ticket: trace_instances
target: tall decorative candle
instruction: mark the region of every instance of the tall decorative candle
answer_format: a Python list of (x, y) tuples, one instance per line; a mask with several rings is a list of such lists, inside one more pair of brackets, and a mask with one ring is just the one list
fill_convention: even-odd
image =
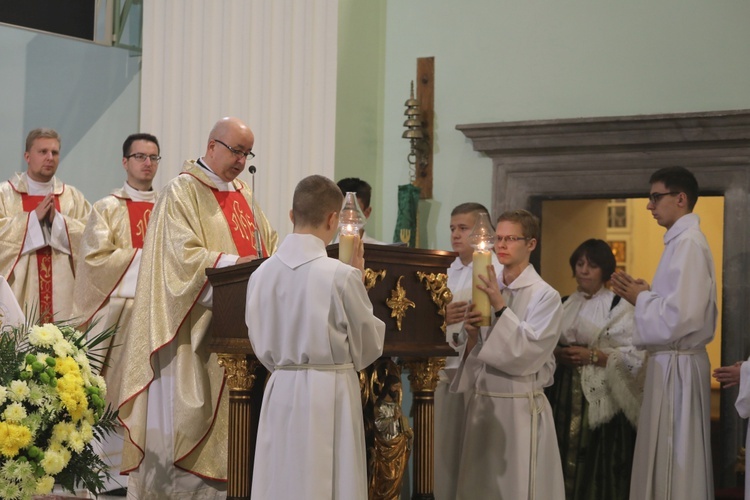
[(491, 250), (485, 249), (479, 247), (473, 252), (472, 259), (472, 265), (473, 269), (472, 278), (472, 300), (474, 305), (474, 309), (481, 312), (482, 318), (478, 326), (489, 326), (491, 323), (491, 306), (489, 298), (485, 292), (477, 288), (477, 285), (485, 285), (479, 277), (480, 274), (488, 279), (494, 279), (494, 277), (489, 278), (487, 268), (491, 263)]
[(346, 234), (342, 232), (339, 237), (339, 260), (345, 263), (350, 264), (352, 260), (353, 255), (355, 251), (355, 243), (357, 243), (357, 234)]
[(357, 249), (359, 242), (360, 231), (366, 222), (366, 218), (360, 209), (355, 192), (347, 192), (339, 216), (339, 260), (347, 264), (351, 264), (353, 256)]
[(491, 305), (488, 295), (483, 291), (477, 288), (477, 285), (481, 285), (486, 286), (478, 276), (482, 275), (489, 281), (497, 278), (494, 276), (490, 276), (487, 269), (491, 264), (492, 248), (496, 239), (495, 231), (490, 222), (488, 213), (479, 212), (472, 232), (469, 236), (469, 241), (474, 250), (472, 258), (472, 301), (474, 305), (474, 310), (481, 312), (481, 320), (476, 326), (489, 326), (491, 323)]

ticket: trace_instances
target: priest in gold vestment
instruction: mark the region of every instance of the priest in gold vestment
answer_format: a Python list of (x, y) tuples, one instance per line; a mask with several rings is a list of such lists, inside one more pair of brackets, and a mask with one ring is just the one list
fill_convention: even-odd
[(79, 241), (91, 208), (81, 192), (55, 177), (60, 158), (60, 138), (56, 131), (49, 129), (34, 129), (27, 136), (24, 158), (28, 165), (26, 173), (15, 173), (9, 181), (0, 183), (0, 275), (5, 277), (21, 307), (29, 312), (29, 320), (47, 322), (54, 320), (67, 320), (71, 318), (74, 277), (74, 259), (78, 251)]
[[(151, 134), (137, 133), (127, 137), (123, 144), (122, 165), (127, 175), (123, 186), (95, 203), (82, 237), (80, 253), (77, 260), (73, 316), (88, 328), (89, 337), (93, 337), (110, 328), (117, 327), (116, 335), (107, 339), (106, 365), (102, 372), (107, 385), (106, 402), (116, 408), (124, 366), (122, 362), (122, 347), (131, 315), (146, 229), (157, 193), (151, 186), (158, 168), (160, 147), (157, 138)], [(113, 477), (105, 485), (105, 492), (127, 487), (127, 477), (117, 475), (121, 462), (123, 434), (111, 434), (96, 442), (95, 449), (110, 467)]]
[(188, 499), (221, 498), (226, 496), (228, 415), (228, 391), (223, 384), (223, 369), (217, 364), (217, 355), (207, 352), (208, 330), (211, 321), (212, 289), (206, 278), (205, 269), (233, 265), (271, 254), (276, 250), (278, 237), (257, 205), (247, 184), (236, 178), (244, 170), (247, 157), (252, 158), (253, 132), (237, 118), (223, 118), (211, 130), (205, 155), (196, 161), (186, 162), (182, 173), (166, 185), (155, 203), (144, 245), (131, 322), (123, 348), (124, 373), (119, 398), (120, 419), (127, 429), (121, 470), (130, 474), (128, 494), (139, 499)]

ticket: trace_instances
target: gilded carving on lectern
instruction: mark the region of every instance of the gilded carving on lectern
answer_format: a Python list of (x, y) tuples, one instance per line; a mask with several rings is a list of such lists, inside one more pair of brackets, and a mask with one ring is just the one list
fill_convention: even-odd
[(390, 358), (381, 358), (368, 368), (364, 376), (369, 382), (367, 386), (368, 398), (364, 407), (366, 437), (368, 452), (368, 500), (388, 500), (400, 498), (401, 484), (408, 462), (413, 440), (413, 433), (407, 417), (402, 414), (401, 406), (402, 396), (400, 369)]
[(438, 308), (438, 312), (443, 318), (443, 322), (441, 328), (444, 334), (446, 331), (446, 308), (453, 298), (452, 293), (447, 285), (447, 275), (444, 273), (425, 273), (417, 270), (417, 275), (420, 281), (424, 281), (426, 289), (431, 292), (432, 299)]
[(438, 373), (445, 365), (446, 358), (442, 357), (437, 358), (417, 359), (405, 360), (404, 365), (410, 374), (408, 376), (411, 386), (413, 392), (434, 392), (436, 388), (439, 377)]
[(364, 278), (366, 290), (370, 291), (369, 290), (375, 286), (378, 279), (383, 280), (386, 275), (386, 270), (375, 271), (367, 267), (365, 270), (365, 278)]
[(256, 377), (254, 373), (256, 368), (260, 363), (256, 360), (248, 360), (247, 355), (218, 354), (218, 364), (225, 368), (225, 377), (227, 382), (227, 386), (232, 390), (242, 391), (243, 390), (248, 391), (252, 389)]
[(405, 289), (401, 285), (401, 281), (404, 276), (400, 276), (397, 281), (395, 289), (391, 291), (391, 297), (386, 300), (386, 304), (391, 310), (391, 317), (396, 318), (397, 328), (400, 332), (402, 329), (402, 321), (406, 314), (407, 309), (410, 307), (415, 308), (415, 303), (407, 298)]

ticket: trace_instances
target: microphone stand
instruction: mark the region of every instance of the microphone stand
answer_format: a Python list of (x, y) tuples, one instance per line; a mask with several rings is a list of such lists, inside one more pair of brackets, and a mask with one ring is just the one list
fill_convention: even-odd
[(254, 235), (255, 243), (257, 254), (257, 258), (262, 258), (262, 242), (260, 233), (258, 230), (258, 221), (256, 200), (255, 181), (255, 174), (257, 170), (254, 165), (251, 165), (247, 168), (251, 175), (252, 203), (253, 218), (255, 219), (254, 231)]

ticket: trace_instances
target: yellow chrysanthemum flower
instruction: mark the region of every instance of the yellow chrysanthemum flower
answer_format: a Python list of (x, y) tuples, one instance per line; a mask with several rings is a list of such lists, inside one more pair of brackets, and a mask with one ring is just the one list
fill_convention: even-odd
[(4, 419), (8, 422), (17, 423), (27, 417), (27, 413), (25, 408), (20, 403), (14, 402), (7, 406), (3, 414)]
[(58, 380), (57, 387), (58, 393), (63, 404), (70, 414), (74, 422), (80, 421), (88, 407), (88, 402), (82, 384), (81, 376), (73, 373), (68, 373)]
[(60, 451), (49, 449), (44, 453), (44, 457), (41, 461), (40, 464), (48, 475), (54, 476), (63, 470), (67, 464), (61, 449)]
[(10, 458), (16, 456), (19, 452), (19, 450), (28, 446), (31, 441), (31, 433), (29, 429), (24, 426), (14, 424), (5, 422), (0, 422), (0, 453), (5, 456)]
[(63, 356), (56, 358), (55, 371), (62, 375), (66, 375), (70, 373), (76, 374), (80, 376), (80, 369), (78, 363), (72, 357), (66, 356)]
[(60, 422), (54, 425), (51, 439), (53, 443), (61, 444), (68, 441), (71, 435), (75, 430), (74, 424), (67, 422)]
[(35, 494), (40, 495), (45, 495), (51, 493), (54, 486), (54, 477), (47, 475), (39, 479), (37, 482), (35, 490)]

